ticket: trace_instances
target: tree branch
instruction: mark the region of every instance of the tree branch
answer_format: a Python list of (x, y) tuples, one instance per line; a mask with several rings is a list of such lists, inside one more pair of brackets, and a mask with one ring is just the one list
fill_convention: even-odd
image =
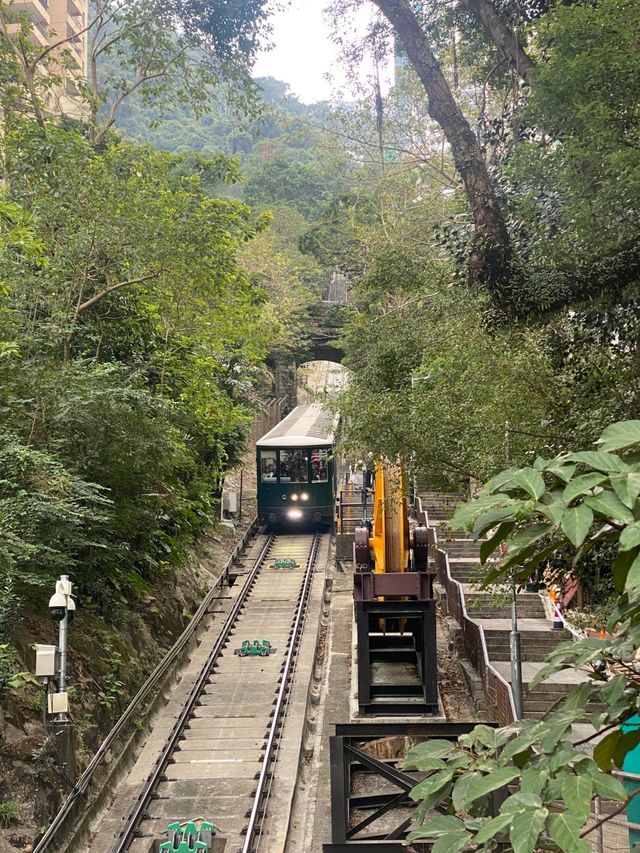
[(143, 74), (122, 92), (118, 96), (114, 101), (109, 111), (109, 115), (106, 121), (100, 130), (95, 131), (92, 141), (94, 146), (99, 144), (108, 130), (114, 123), (117, 110), (124, 100), (136, 91), (141, 85), (164, 76), (172, 65), (186, 52), (187, 48), (186, 46), (168, 60), (158, 71), (151, 74)]
[(517, 31), (511, 31), (501, 20), (490, 0), (462, 0), (462, 6), (479, 19), (490, 38), (502, 54), (509, 62), (518, 75), (526, 79), (528, 74), (536, 67), (535, 63), (524, 50), (518, 37)]
[(583, 838), (590, 834), (619, 814), (624, 811), (632, 800), (640, 794), (640, 787), (630, 794), (627, 800), (593, 825), (593, 826), (581, 833), (580, 838)]
[(76, 317), (83, 311), (97, 303), (112, 293), (124, 287), (138, 284), (157, 277), (161, 274), (162, 270), (155, 270), (139, 277), (120, 282), (109, 286), (77, 306), (76, 311)]

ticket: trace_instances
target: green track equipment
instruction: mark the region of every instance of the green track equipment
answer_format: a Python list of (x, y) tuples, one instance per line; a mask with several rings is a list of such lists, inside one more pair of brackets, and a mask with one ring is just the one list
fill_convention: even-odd
[(244, 640), (238, 652), (239, 656), (268, 656), (271, 650), (271, 644), (269, 640), (253, 640), (253, 642), (249, 640)]
[(201, 851), (201, 853), (208, 853), (213, 837), (217, 832), (218, 828), (212, 822), (202, 821), (198, 827), (194, 822), (181, 823), (177, 821), (168, 825), (167, 830), (168, 840), (161, 843), (159, 849), (161, 853), (193, 853), (193, 851)]
[(292, 558), (281, 558), (275, 560), (271, 565), (272, 568), (279, 569), (285, 569), (298, 568), (300, 564), (299, 564)]

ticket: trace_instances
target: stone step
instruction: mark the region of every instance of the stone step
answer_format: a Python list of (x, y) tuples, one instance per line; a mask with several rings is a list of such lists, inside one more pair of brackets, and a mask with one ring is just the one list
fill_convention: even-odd
[(449, 542), (439, 543), (439, 548), (447, 553), (450, 560), (458, 558), (459, 559), (467, 558), (471, 560), (480, 560), (480, 546), (475, 542), (471, 540), (459, 540), (454, 543)]
[(427, 506), (426, 509), (427, 514), (430, 521), (448, 521), (452, 516), (455, 510), (453, 506), (449, 508), (441, 507), (431, 507)]
[[(524, 710), (526, 714), (533, 712), (543, 713), (551, 708), (556, 701), (565, 698), (563, 694), (550, 697), (549, 695), (540, 697), (536, 696), (528, 696), (525, 692), (524, 701)], [(586, 707), (584, 719), (588, 719), (592, 715), (605, 710), (606, 706), (603, 703), (589, 702)]]
[[(537, 663), (544, 662), (548, 653), (553, 649), (551, 648), (521, 647), (521, 661), (526, 662)], [(488, 649), (489, 660), (493, 662), (500, 661), (510, 661), (510, 649), (505, 649)]]
[[(542, 619), (540, 625), (528, 623), (519, 629), (521, 643), (539, 642), (543, 644), (549, 644), (554, 646), (570, 638), (569, 632), (551, 630), (551, 624)], [(503, 643), (508, 645), (509, 641), (510, 628), (502, 627), (489, 627), (485, 625), (484, 630), (486, 641), (496, 645)]]
[(429, 490), (427, 481), (425, 484), (426, 488), (420, 490), (420, 496), (423, 501), (441, 501), (454, 500), (461, 501), (465, 500), (467, 496), (462, 492), (451, 491)]
[[(467, 611), (469, 618), (473, 620), (482, 619), (511, 619), (511, 608), (507, 606), (501, 608), (477, 607), (469, 603), (467, 598)], [(545, 614), (543, 610), (532, 606), (525, 606), (522, 608), (518, 607), (518, 614), (519, 618), (530, 618), (543, 619)], [(548, 627), (551, 628), (551, 622)]]

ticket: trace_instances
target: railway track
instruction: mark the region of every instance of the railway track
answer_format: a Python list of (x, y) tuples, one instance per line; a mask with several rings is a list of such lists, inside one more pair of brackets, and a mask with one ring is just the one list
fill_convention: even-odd
[[(268, 536), (259, 550), (220, 632), (152, 771), (141, 790), (112, 848), (112, 853), (150, 853), (154, 839), (162, 839), (168, 822), (203, 819), (213, 821), (227, 840), (226, 853), (252, 853), (262, 848), (263, 827), (282, 727), (285, 718), (321, 536), (300, 534), (288, 536)], [(237, 652), (245, 640), (269, 640), (271, 647), (269, 654), (240, 656)], [(275, 561), (295, 562), (295, 567), (276, 568)]]

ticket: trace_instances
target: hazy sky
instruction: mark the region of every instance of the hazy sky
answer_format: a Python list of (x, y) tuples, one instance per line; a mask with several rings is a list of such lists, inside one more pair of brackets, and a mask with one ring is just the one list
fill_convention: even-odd
[[(338, 48), (330, 40), (330, 28), (323, 15), (324, 0), (295, 0), (286, 11), (273, 15), (274, 28), (273, 35), (274, 49), (260, 56), (254, 68), (254, 76), (271, 76), (288, 83), (292, 91), (303, 101), (308, 102), (329, 99), (340, 89), (349, 88), (344, 69), (337, 62)], [(363, 11), (358, 23), (360, 31), (365, 31), (366, 21), (373, 12), (369, 9)], [(360, 74), (364, 78), (371, 71), (366, 67)], [(334, 79), (329, 83), (324, 76), (329, 73)]]

